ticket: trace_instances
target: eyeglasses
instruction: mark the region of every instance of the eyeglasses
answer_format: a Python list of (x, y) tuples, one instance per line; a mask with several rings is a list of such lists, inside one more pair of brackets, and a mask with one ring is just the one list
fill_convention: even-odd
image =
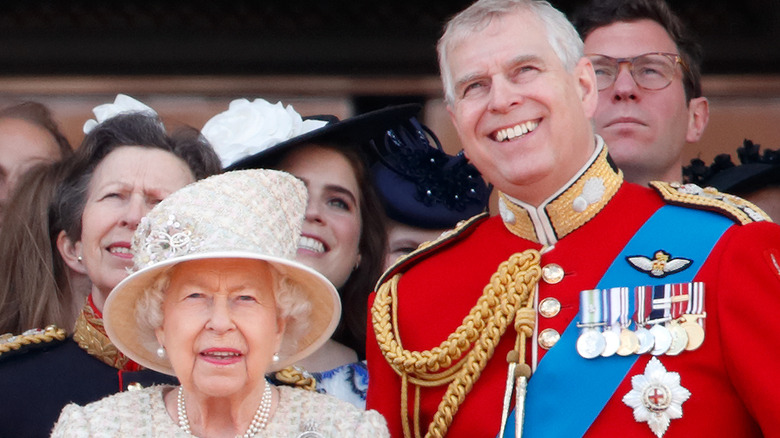
[(644, 54), (631, 58), (614, 58), (603, 55), (587, 55), (593, 65), (596, 75), (598, 91), (603, 90), (613, 85), (618, 75), (621, 64), (627, 63), (632, 77), (638, 86), (647, 90), (658, 90), (666, 88), (675, 76), (676, 66), (679, 63), (685, 71), (689, 71), (687, 66), (681, 57), (677, 54), (660, 52), (653, 52)]

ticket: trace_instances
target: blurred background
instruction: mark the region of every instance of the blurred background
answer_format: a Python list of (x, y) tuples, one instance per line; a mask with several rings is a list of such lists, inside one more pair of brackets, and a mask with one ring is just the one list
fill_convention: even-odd
[[(424, 118), (451, 153), (461, 148), (442, 103), (435, 48), (444, 21), (472, 2), (461, 0), (389, 0), (382, 2), (351, 0), (225, 0), (221, 1), (189, 0), (102, 1), (90, 0), (5, 0), (0, 3), (0, 106), (31, 99), (50, 105), (70, 141), (78, 145), (82, 136), (81, 127), (95, 105), (113, 100), (116, 93), (126, 93), (155, 108), (170, 126), (182, 123), (199, 128), (213, 115), (226, 109), (231, 99), (242, 97), (289, 103), (304, 115), (329, 113), (344, 117), (396, 103), (419, 102), (425, 105)], [(698, 156), (708, 162), (720, 152), (733, 153), (745, 137), (772, 149), (780, 147), (780, 9), (780, 0), (711, 1), (705, 0), (669, 0), (670, 5), (692, 27), (705, 51), (703, 92), (711, 101), (711, 118), (702, 142), (689, 146), (686, 160)], [(552, 0), (554, 5), (566, 13), (574, 11), (580, 0)]]

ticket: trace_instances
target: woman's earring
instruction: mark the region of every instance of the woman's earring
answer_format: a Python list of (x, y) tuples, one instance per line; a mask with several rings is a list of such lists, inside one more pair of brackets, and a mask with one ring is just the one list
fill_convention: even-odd
[(272, 357), (273, 362), (279, 362), (280, 358), (278, 353), (274, 353), (274, 355)]
[(161, 359), (164, 359), (166, 356), (166, 351), (164, 347), (162, 346), (160, 346), (156, 351), (157, 356)]
[(77, 256), (77, 258), (78, 262), (82, 262), (83, 261), (83, 257), (81, 255)]

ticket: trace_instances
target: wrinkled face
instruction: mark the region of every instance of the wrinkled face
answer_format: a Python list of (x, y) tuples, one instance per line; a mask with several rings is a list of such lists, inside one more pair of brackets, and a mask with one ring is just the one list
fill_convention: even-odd
[(133, 146), (125, 146), (116, 149), (107, 155), (96, 168), (89, 184), (85, 207), (82, 216), (82, 232), (80, 240), (74, 244), (76, 254), (83, 257), (82, 262), (93, 285), (92, 291), (95, 304), (101, 310), (106, 297), (115, 286), (127, 276), (127, 268), (132, 267), (132, 256), (130, 246), (133, 234), (143, 216), (160, 201), (178, 189), (194, 181), (194, 177), (186, 163), (171, 153), (158, 149)]
[[(653, 179), (670, 179), (663, 176), (672, 168), (677, 181), (681, 176), (681, 153), (689, 132), (689, 107), (685, 97), (682, 68), (678, 63), (676, 74), (669, 86), (659, 90), (646, 90), (639, 87), (632, 78), (627, 64), (623, 64), (613, 85), (599, 92), (598, 106), (594, 118), (596, 132), (603, 137), (616, 164), (623, 169), (628, 180)], [(663, 52), (679, 54), (677, 47), (662, 26), (652, 20), (641, 20), (633, 22), (618, 22), (594, 30), (585, 40), (585, 53), (604, 55), (616, 58), (630, 58), (652, 52)]]
[(24, 120), (11, 118), (0, 119), (0, 224), (2, 220), (3, 208), (14, 189), (16, 182), (23, 173), (37, 163), (44, 161), (55, 161), (61, 159), (61, 154), (55, 139), (48, 131)]
[(582, 58), (572, 73), (567, 72), (548, 42), (544, 25), (528, 13), (516, 12), (492, 20), (484, 29), (468, 35), (453, 45), (448, 53), (455, 94), (448, 110), (468, 157), (484, 176), (500, 190), (523, 201), (536, 204), (551, 195), (571, 178), (587, 161), (595, 148), (588, 119), (596, 105), (595, 78), (589, 60)]
[(243, 397), (262, 389), (264, 377), (280, 345), (285, 323), (277, 319), (273, 279), (269, 266), (263, 261), (244, 259), (209, 259), (185, 262), (174, 268), (163, 302), (163, 326), (156, 330), (158, 342), (165, 348), (172, 366), (185, 391), (199, 397)]
[(343, 286), (360, 260), (359, 247), (362, 226), (361, 219), (360, 190), (352, 165), (340, 152), (327, 148), (313, 145), (298, 148), (290, 152), (278, 166), (280, 170), (286, 171), (302, 180), (307, 186), (309, 197), (297, 255), (298, 260), (321, 273), (338, 288)]
[(412, 252), (422, 243), (434, 240), (438, 237), (445, 231), (444, 229), (434, 230), (415, 227), (387, 219), (387, 247), (384, 265), (385, 270), (401, 257)]

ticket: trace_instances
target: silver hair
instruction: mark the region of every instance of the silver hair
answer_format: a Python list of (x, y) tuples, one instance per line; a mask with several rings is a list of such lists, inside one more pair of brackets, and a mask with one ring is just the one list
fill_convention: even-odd
[[(286, 327), (278, 354), (282, 357), (288, 356), (296, 351), (297, 341), (307, 332), (309, 325), (309, 317), (312, 310), (311, 305), (306, 295), (298, 285), (271, 265), (267, 264), (272, 276), (272, 282), (275, 298), (277, 317), (286, 321)], [(159, 345), (154, 334), (155, 330), (161, 327), (164, 321), (163, 304), (165, 294), (170, 284), (171, 274), (174, 268), (170, 268), (161, 273), (143, 292), (136, 303), (135, 312), (136, 321), (140, 329), (139, 333), (146, 334), (148, 338), (140, 340), (146, 349), (154, 353)]]
[(547, 38), (549, 43), (567, 71), (571, 73), (584, 54), (584, 45), (576, 30), (563, 13), (556, 9), (546, 1), (532, 0), (479, 0), (452, 18), (447, 24), (444, 32), (437, 45), (440, 71), (446, 101), (449, 105), (454, 103), (454, 87), (453, 80), (448, 62), (448, 53), (453, 46), (475, 33), (485, 29), (493, 19), (518, 12), (527, 11), (535, 15), (542, 23), (547, 33)]

